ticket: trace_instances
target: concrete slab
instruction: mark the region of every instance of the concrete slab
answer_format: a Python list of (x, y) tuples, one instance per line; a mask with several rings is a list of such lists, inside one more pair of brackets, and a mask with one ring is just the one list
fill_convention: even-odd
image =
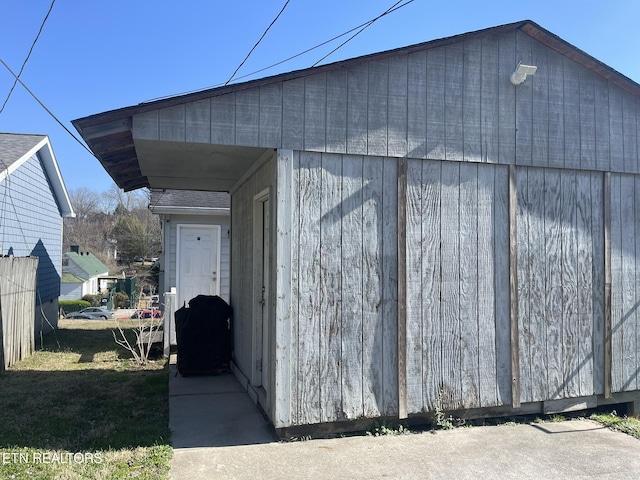
[(297, 442), (211, 448), (175, 449), (170, 478), (174, 480), (191, 479), (278, 479), (287, 478), (310, 479), (360, 479), (383, 478), (406, 479), (543, 479), (566, 480), (595, 478), (602, 479), (640, 479), (640, 442), (632, 437), (608, 429), (588, 420), (544, 424), (529, 424), (463, 428), (453, 430), (394, 436), (371, 437), (367, 436)]
[(620, 480), (640, 478), (640, 441), (622, 433), (610, 430), (593, 421), (579, 420), (554, 423), (506, 425), (494, 427), (472, 427), (397, 436), (363, 436), (296, 442), (278, 442), (270, 426), (233, 374), (185, 377), (176, 374), (173, 364), (170, 380), (170, 424), (174, 449), (170, 475), (171, 480), (226, 479), (365, 479), (387, 478), (400, 479), (512, 479), (516, 480), (537, 479), (569, 480), (590, 478)]
[(232, 373), (224, 373), (219, 375), (193, 376), (182, 377), (175, 369), (175, 365), (171, 365), (169, 389), (170, 428), (172, 432), (172, 444), (174, 448), (213, 447), (237, 445), (259, 444), (274, 441), (276, 437), (269, 424)]

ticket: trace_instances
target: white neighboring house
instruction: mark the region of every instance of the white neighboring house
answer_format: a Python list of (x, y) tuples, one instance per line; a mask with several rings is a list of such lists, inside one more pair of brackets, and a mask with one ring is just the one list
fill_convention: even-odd
[(151, 190), (150, 210), (160, 217), (162, 233), (162, 252), (160, 259), (159, 292), (164, 293), (176, 288), (176, 304), (180, 307), (198, 294), (219, 295), (229, 303), (230, 277), (230, 198), (228, 193), (221, 192), (168, 190)]
[(65, 300), (75, 300), (80, 299), (88, 294), (93, 295), (98, 294), (102, 288), (100, 278), (108, 276), (108, 267), (101, 262), (97, 257), (89, 252), (80, 252), (78, 246), (72, 246), (72, 251), (63, 253), (63, 274), (61, 282), (61, 294), (60, 299)]

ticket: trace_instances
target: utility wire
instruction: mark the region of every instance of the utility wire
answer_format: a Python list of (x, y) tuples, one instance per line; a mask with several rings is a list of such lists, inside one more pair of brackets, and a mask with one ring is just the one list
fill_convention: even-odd
[(22, 81), (0, 57), (0, 62), (14, 77), (22, 86), (40, 105), (50, 116), (86, 150), (93, 156), (95, 157), (94, 153), (80, 140), (58, 119)]
[(24, 69), (43, 30), (45, 24), (52, 10), (56, 0), (52, 0), (48, 11), (32, 44), (19, 72), (18, 73), (2, 106), (0, 109), (0, 115), (3, 112), (13, 92)]
[(334, 49), (312, 65), (314, 67), (341, 48), (350, 41), (371, 25), (381, 18), (396, 10), (405, 6), (413, 2), (415, 0), (409, 0), (405, 3), (399, 6), (398, 5), (404, 0), (399, 0), (393, 5), (388, 9), (377, 17), (364, 24), (361, 27), (357, 32), (346, 40), (341, 44)]
[[(359, 29), (365, 28), (380, 18), (396, 11), (414, 1), (415, 0), (409, 0), (404, 4), (392, 7), (381, 15), (352, 28), (325, 41), (280, 61), (252, 72), (235, 78), (235, 80), (238, 80), (252, 76), (275, 67), (313, 51)], [(182, 93), (177, 95), (184, 95), (227, 85), (230, 82), (226, 82), (203, 88)], [(158, 97), (141, 103), (147, 103), (170, 97)]]
[(225, 83), (226, 86), (233, 78), (239, 70), (244, 64), (266, 35), (270, 29), (275, 23), (284, 11), (288, 4), (289, 4), (290, 0), (287, 0), (286, 2), (278, 14), (269, 25), (260, 38), (251, 49), (245, 58), (236, 69), (231, 76)]

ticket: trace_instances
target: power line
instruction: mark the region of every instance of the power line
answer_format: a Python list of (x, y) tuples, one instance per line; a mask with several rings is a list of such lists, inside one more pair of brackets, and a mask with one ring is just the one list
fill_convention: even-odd
[(54, 120), (86, 150), (93, 156), (95, 157), (94, 153), (81, 141), (61, 122), (23, 82), (4, 61), (0, 57), (0, 62), (14, 77), (22, 86), (38, 103)]
[[(235, 78), (235, 80), (246, 78), (270, 69), (292, 60), (315, 50), (357, 30), (365, 28), (382, 17), (394, 12), (407, 5), (413, 2), (415, 0), (410, 0), (401, 5), (396, 4), (382, 14), (348, 30), (314, 46), (280, 61), (247, 74)], [(183, 92), (177, 95), (185, 95), (197, 92), (227, 85), (230, 82), (226, 82), (207, 87), (200, 89)], [(164, 96), (166, 97), (159, 97), (148, 100), (141, 103), (146, 103), (170, 97)], [(330, 54), (335, 52), (335, 48)]]
[(346, 40), (341, 44), (334, 49), (312, 65), (314, 67), (341, 48), (350, 41), (371, 25), (381, 18), (396, 10), (405, 6), (413, 2), (415, 0), (409, 0), (405, 3), (399, 6), (398, 6), (403, 0), (399, 0), (387, 10), (377, 17), (364, 24), (357, 32)]
[(25, 67), (42, 32), (45, 24), (52, 10), (56, 0), (52, 0), (48, 11), (32, 44), (19, 72), (18, 73), (2, 106), (0, 109), (0, 115), (3, 112), (18, 82), (18, 79), (21, 75)]
[(225, 83), (224, 85), (226, 85), (232, 80), (235, 75), (248, 59), (253, 52), (266, 35), (270, 29), (275, 23), (284, 11), (288, 4), (289, 4), (290, 0), (287, 0), (286, 2), (278, 14), (269, 25), (260, 38), (251, 49), (245, 58), (236, 69), (231, 76)]

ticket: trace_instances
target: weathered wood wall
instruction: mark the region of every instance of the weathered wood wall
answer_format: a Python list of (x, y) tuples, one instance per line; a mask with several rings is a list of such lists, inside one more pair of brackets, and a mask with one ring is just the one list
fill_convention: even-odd
[(517, 168), (518, 319), (519, 331), (521, 402), (527, 402), (586, 396), (604, 393), (604, 252), (603, 173), (533, 168)]
[[(253, 317), (253, 310), (256, 299), (253, 282), (254, 278), (254, 264), (253, 199), (255, 195), (266, 188), (275, 186), (276, 173), (274, 157), (266, 162), (232, 193), (231, 198), (232, 209), (231, 218), (231, 281), (230, 304), (233, 309), (234, 345), (234, 354), (240, 368), (246, 375), (253, 371), (252, 361)], [(273, 298), (270, 303), (274, 303)]]
[(35, 336), (36, 274), (38, 266), (38, 257), (5, 257), (0, 259), (0, 370), (5, 369), (31, 354), (34, 348)]
[[(291, 424), (306, 424), (396, 414), (398, 406), (397, 391), (397, 347), (396, 342), (397, 306), (397, 175), (395, 159), (294, 151), (292, 179), (293, 190), (291, 240), (292, 249), (291, 284), (292, 293), (291, 318)], [(289, 392), (277, 392), (286, 396)]]
[(507, 167), (467, 163), (413, 160), (408, 163), (407, 212), (407, 381), (408, 413), (417, 413), (437, 408), (448, 409), (486, 407), (511, 403), (509, 324), (509, 281), (508, 174)]
[(632, 175), (611, 175), (611, 268), (612, 284), (611, 313), (612, 363), (611, 367), (613, 392), (636, 390), (640, 389), (638, 374), (640, 363), (640, 330), (639, 326), (640, 316), (638, 309), (640, 302), (640, 275), (637, 271), (640, 267), (640, 219), (637, 212), (640, 207), (640, 178)]
[[(269, 84), (133, 116), (133, 136), (138, 139), (280, 148), (320, 152), (525, 165), (640, 174), (639, 148), (640, 100), (582, 66), (552, 50), (518, 30), (499, 35), (490, 35), (378, 60), (366, 60), (333, 70)], [(515, 88), (508, 79), (519, 61), (538, 65), (537, 73)]]

